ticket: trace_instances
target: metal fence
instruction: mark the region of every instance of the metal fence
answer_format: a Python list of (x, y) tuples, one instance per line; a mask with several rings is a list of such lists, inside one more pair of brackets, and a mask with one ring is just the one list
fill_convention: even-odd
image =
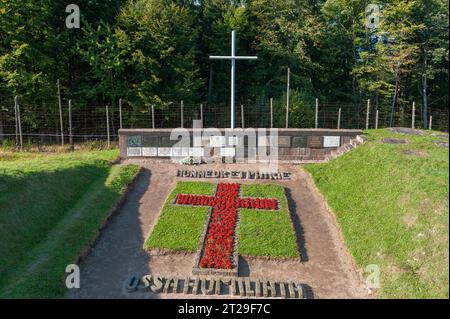
[[(0, 141), (8, 141), (13, 144), (28, 143), (37, 144), (69, 143), (69, 135), (75, 143), (94, 140), (118, 140), (118, 128), (159, 128), (192, 127), (194, 120), (203, 120), (203, 127), (215, 127), (219, 128), (230, 127), (230, 107), (225, 104), (219, 105), (175, 103), (167, 106), (134, 107), (124, 102), (114, 106), (96, 105), (78, 105), (74, 101), (69, 109), (68, 101), (64, 101), (60, 115), (58, 103), (39, 106), (21, 104), (19, 100), (17, 105), (0, 105)], [(414, 113), (412, 104), (396, 110), (391, 119), (391, 113), (388, 107), (376, 109), (372, 104), (367, 108), (367, 101), (363, 101), (359, 104), (337, 103), (316, 101), (316, 103), (301, 105), (290, 105), (288, 127), (293, 128), (330, 128), (353, 129), (380, 128), (395, 126), (423, 128), (431, 121), (433, 130), (448, 131), (449, 110), (429, 108), (427, 118), (424, 118), (420, 106), (415, 108)], [(236, 105), (235, 127), (263, 127), (286, 128), (286, 106), (268, 101), (263, 103)]]

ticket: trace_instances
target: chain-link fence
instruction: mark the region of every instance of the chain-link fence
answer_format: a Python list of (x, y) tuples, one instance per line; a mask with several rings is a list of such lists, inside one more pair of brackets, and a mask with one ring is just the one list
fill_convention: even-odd
[[(0, 105), (0, 141), (12, 144), (20, 143), (20, 135), (24, 143), (50, 144), (63, 142), (68, 143), (70, 134), (75, 143), (96, 140), (118, 140), (118, 128), (159, 128), (192, 127), (193, 121), (203, 119), (203, 127), (215, 127), (219, 128), (230, 127), (230, 108), (227, 104), (218, 105), (178, 103), (164, 106), (133, 107), (125, 102), (115, 106), (93, 105), (78, 105), (73, 101), (69, 115), (68, 103), (64, 102), (60, 114), (58, 103), (42, 105), (38, 108), (32, 105), (21, 104), (19, 100), (17, 109), (14, 105)], [(365, 129), (367, 123), (369, 128), (381, 128), (393, 126), (411, 127), (413, 114), (412, 105), (397, 109), (393, 114), (388, 107), (380, 107), (370, 106), (367, 118), (367, 104), (365, 100), (359, 104), (320, 102), (316, 103), (289, 106), (289, 128), (315, 128), (317, 123), (317, 128)], [(257, 104), (236, 105), (235, 127), (265, 127), (286, 128), (286, 105), (268, 102)], [(431, 120), (433, 130), (448, 131), (449, 110), (429, 108), (425, 119), (420, 106), (415, 108), (414, 125), (417, 129), (427, 127)]]

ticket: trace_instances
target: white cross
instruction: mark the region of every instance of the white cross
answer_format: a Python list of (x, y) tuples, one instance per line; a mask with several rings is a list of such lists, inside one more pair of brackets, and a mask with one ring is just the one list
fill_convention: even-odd
[(236, 56), (235, 53), (235, 32), (233, 29), (232, 33), (231, 44), (231, 56), (211, 56), (208, 58), (213, 59), (220, 59), (231, 60), (231, 128), (234, 129), (235, 127), (234, 123), (235, 113), (235, 61), (238, 60), (255, 60), (259, 57), (255, 56)]

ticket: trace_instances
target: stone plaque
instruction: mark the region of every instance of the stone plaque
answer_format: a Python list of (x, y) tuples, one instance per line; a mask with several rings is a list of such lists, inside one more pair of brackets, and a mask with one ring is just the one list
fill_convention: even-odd
[(167, 148), (172, 146), (175, 142), (176, 141), (171, 141), (169, 136), (162, 136), (160, 139), (160, 143), (159, 147), (160, 146), (163, 148)]
[(292, 137), (288, 136), (279, 136), (278, 139), (278, 146), (281, 147), (290, 147), (290, 138)]
[(177, 157), (187, 157), (189, 154), (189, 148), (185, 148), (176, 147), (172, 148), (172, 156)]
[(153, 148), (161, 146), (159, 144), (159, 137), (157, 136), (152, 136), (144, 135), (143, 140), (143, 146), (146, 147), (153, 147)]
[(162, 147), (158, 148), (158, 156), (161, 157), (170, 157), (172, 153), (172, 148), (168, 147)]
[(143, 147), (142, 150), (142, 156), (157, 156), (157, 148), (155, 147)]
[(258, 136), (258, 147), (268, 147), (273, 144), (272, 142), (273, 138), (270, 136)]
[(141, 148), (139, 147), (128, 147), (127, 150), (127, 156), (130, 157), (134, 157), (139, 156), (137, 157), (141, 156)]
[(204, 149), (200, 147), (195, 147), (193, 148), (189, 148), (189, 156), (196, 157), (203, 157), (204, 155)]
[(221, 147), (225, 146), (226, 142), (225, 136), (210, 136), (210, 141), (209, 143), (211, 147)]
[(318, 148), (322, 147), (322, 138), (319, 136), (308, 136), (307, 145), (308, 147), (313, 148)]
[(292, 138), (292, 147), (299, 148), (306, 148), (307, 146), (307, 140), (306, 136), (297, 136)]
[(228, 139), (228, 145), (231, 146), (237, 146), (239, 143), (239, 138), (236, 136), (229, 136)]
[(340, 136), (324, 136), (323, 139), (323, 146), (326, 147), (339, 147), (340, 145)]
[(141, 147), (142, 145), (142, 136), (128, 136), (127, 142), (127, 146), (131, 148), (137, 147)]
[(235, 149), (233, 148), (221, 148), (220, 151), (220, 156), (225, 157), (234, 157), (235, 155)]

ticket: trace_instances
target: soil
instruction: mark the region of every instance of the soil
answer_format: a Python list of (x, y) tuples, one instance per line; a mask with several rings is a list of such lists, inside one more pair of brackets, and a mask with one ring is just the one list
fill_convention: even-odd
[[(153, 255), (143, 249), (144, 241), (155, 225), (166, 198), (177, 182), (176, 172), (181, 166), (172, 162), (161, 160), (133, 161), (124, 163), (137, 163), (145, 168), (130, 190), (124, 203), (105, 228), (89, 254), (80, 263), (81, 288), (68, 291), (66, 298), (216, 298), (216, 296), (200, 296), (177, 294), (154, 294), (150, 292), (140, 293), (128, 293), (124, 288), (125, 281), (132, 275), (152, 274), (169, 277), (191, 277), (195, 254), (191, 253), (174, 254), (168, 253)], [(285, 187), (299, 247), (299, 258), (295, 260), (279, 260), (275, 259), (239, 257), (239, 277), (248, 277), (252, 280), (271, 280), (283, 282), (291, 281), (308, 284), (311, 298), (367, 298), (371, 296), (363, 281), (362, 274), (357, 271), (352, 258), (348, 253), (344, 245), (339, 227), (309, 175), (299, 165), (282, 164), (279, 170), (292, 172), (291, 180), (239, 180), (240, 183), (276, 183)], [(261, 165), (251, 164), (209, 164), (196, 167), (184, 166), (188, 169), (210, 170), (248, 170), (257, 171)], [(213, 179), (202, 179), (206, 181), (218, 181)]]

